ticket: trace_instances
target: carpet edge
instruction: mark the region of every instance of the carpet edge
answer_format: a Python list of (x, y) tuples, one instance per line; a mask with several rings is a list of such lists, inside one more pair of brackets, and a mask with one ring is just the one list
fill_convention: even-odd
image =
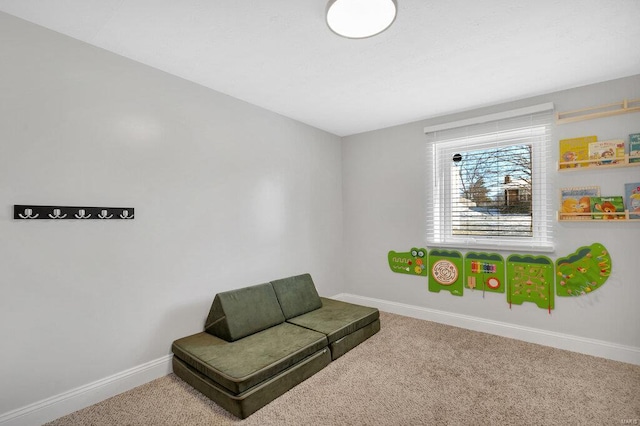
[(111, 397), (171, 373), (171, 367), (172, 353), (107, 377), (53, 396), (5, 413), (0, 414), (0, 426), (16, 426), (42, 424), (87, 407)]
[(338, 300), (375, 307), (382, 311), (443, 324), (486, 333), (551, 347), (636, 365), (640, 365), (640, 348), (594, 339), (523, 326), (466, 315), (453, 313), (412, 305), (389, 301), (346, 293), (341, 293), (331, 297)]

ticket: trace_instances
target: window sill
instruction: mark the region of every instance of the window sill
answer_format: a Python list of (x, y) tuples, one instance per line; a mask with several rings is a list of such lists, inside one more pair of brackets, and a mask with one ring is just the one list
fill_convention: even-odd
[(555, 251), (555, 247), (553, 244), (547, 245), (534, 245), (523, 243), (504, 241), (491, 242), (472, 240), (466, 240), (462, 241), (455, 241), (445, 242), (427, 241), (427, 248), (455, 248), (467, 250), (489, 250), (493, 251), (522, 252), (551, 253)]

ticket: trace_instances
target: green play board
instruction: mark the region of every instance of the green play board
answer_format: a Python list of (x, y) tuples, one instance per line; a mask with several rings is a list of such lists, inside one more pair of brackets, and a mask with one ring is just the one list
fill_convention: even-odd
[(464, 284), (467, 289), (500, 293), (505, 293), (505, 271), (504, 260), (501, 255), (494, 253), (487, 253), (467, 252), (465, 256)]
[(438, 249), (434, 249), (429, 252), (429, 276), (428, 289), (432, 292), (439, 292), (442, 290), (450, 291), (452, 295), (463, 296), (463, 257), (461, 253), (457, 251), (450, 251)]
[(524, 302), (531, 302), (536, 304), (540, 308), (551, 310), (554, 309), (554, 293), (553, 289), (554, 277), (554, 264), (552, 260), (545, 256), (537, 256), (513, 254), (507, 258), (507, 300), (510, 305), (515, 304), (520, 305)]
[(563, 297), (570, 296), (578, 296), (585, 295), (595, 290), (603, 285), (607, 280), (611, 272), (612, 264), (610, 255), (604, 246), (599, 243), (595, 243), (589, 246), (585, 246), (580, 248), (575, 252), (565, 257), (556, 259), (557, 281), (556, 294)]
[(408, 252), (401, 252), (389, 251), (388, 256), (388, 260), (389, 266), (393, 272), (419, 276), (427, 276), (428, 272), (426, 268), (427, 260), (427, 250), (424, 248), (413, 248)]

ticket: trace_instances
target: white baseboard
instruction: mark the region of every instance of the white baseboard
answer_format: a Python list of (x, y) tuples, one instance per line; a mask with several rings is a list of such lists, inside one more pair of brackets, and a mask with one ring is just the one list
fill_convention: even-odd
[[(345, 293), (341, 293), (332, 297), (342, 301), (376, 307), (382, 311), (430, 321), (510, 338), (623, 362), (640, 365), (640, 348), (521, 326), (469, 316)], [(30, 426), (43, 424), (169, 374), (172, 370), (171, 365), (172, 354), (162, 357), (105, 378), (0, 415), (0, 426)]]
[(172, 355), (167, 355), (108, 377), (71, 390), (6, 413), (0, 414), (0, 426), (27, 426), (40, 425), (76, 411), (166, 375), (171, 372), (171, 363)]
[(435, 322), (467, 329), (501, 336), (552, 347), (628, 363), (640, 366), (640, 348), (603, 341), (522, 326), (470, 316), (388, 301), (345, 293), (342, 293), (332, 297), (347, 302), (375, 307), (382, 311)]

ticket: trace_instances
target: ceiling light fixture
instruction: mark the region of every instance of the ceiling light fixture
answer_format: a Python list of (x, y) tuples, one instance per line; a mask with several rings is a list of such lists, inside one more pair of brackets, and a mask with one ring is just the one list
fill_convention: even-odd
[(326, 18), (327, 24), (333, 32), (343, 37), (357, 39), (370, 37), (378, 34), (389, 28), (396, 18), (397, 10), (397, 4), (396, 0), (330, 0), (327, 5)]

